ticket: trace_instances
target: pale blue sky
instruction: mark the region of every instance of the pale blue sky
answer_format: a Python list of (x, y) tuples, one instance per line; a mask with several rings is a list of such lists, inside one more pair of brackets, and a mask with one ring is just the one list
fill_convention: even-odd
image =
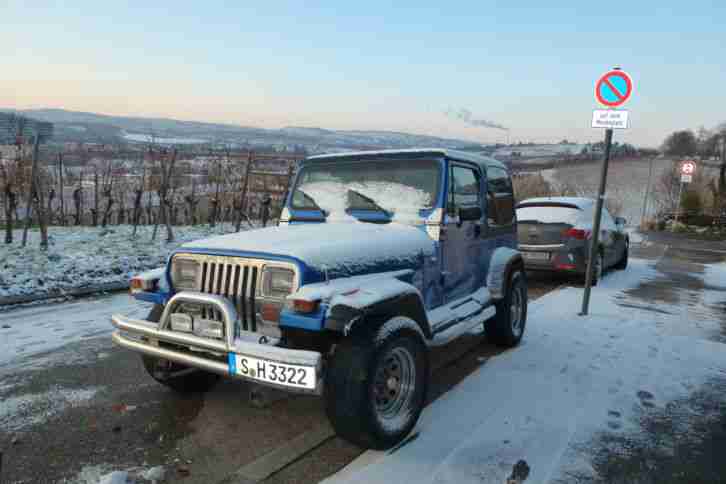
[(670, 130), (714, 125), (726, 119), (726, 28), (726, 3), (722, 0), (660, 1), (625, 1), (395, 2), (279, 2), (170, 2), (151, 7), (145, 2), (42, 2), (9, 0), (0, 10), (0, 69), (0, 107), (58, 107), (115, 114), (171, 117), (269, 127), (303, 125), (345, 129), (390, 129), (466, 138), (484, 142), (504, 140), (504, 131), (471, 126), (443, 114), (448, 108), (466, 108), (478, 117), (509, 127), (514, 140), (554, 141), (565, 137), (582, 141), (599, 139), (603, 133), (589, 128), (595, 79), (613, 65), (621, 65), (635, 80), (635, 92), (629, 104), (632, 128), (615, 139), (656, 146)]

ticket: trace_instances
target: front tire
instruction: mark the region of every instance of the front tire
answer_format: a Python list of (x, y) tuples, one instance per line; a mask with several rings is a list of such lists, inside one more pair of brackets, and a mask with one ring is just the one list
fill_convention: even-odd
[[(170, 388), (179, 393), (197, 393), (206, 392), (212, 389), (219, 380), (221, 376), (208, 372), (188, 367), (166, 360), (143, 354), (141, 356), (144, 367), (149, 375), (157, 382)], [(147, 318), (147, 321), (158, 322), (161, 317), (164, 308), (160, 305), (155, 305)]]
[(485, 322), (487, 338), (498, 346), (510, 348), (518, 345), (523, 336), (526, 324), (527, 308), (527, 287), (524, 272), (520, 269), (516, 269), (511, 273), (504, 298), (496, 303), (496, 316)]
[(328, 367), (325, 385), (326, 414), (337, 434), (349, 442), (364, 448), (387, 449), (397, 444), (407, 436), (415, 425), (425, 404), (429, 370), (428, 353), (421, 334), (415, 322), (408, 318), (399, 316), (390, 319), (378, 327), (362, 328), (338, 345)]

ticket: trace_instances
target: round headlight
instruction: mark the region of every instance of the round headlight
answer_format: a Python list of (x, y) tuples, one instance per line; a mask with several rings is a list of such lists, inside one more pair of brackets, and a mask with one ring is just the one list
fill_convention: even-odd
[(193, 260), (178, 258), (172, 260), (172, 267), (171, 274), (172, 282), (176, 290), (197, 290), (197, 279), (199, 271), (199, 263)]
[(265, 269), (263, 276), (263, 295), (265, 296), (282, 299), (291, 294), (294, 288), (294, 272), (288, 269), (271, 267)]

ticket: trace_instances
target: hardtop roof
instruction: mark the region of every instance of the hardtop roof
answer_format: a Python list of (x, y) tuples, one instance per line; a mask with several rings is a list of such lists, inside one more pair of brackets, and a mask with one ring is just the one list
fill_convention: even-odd
[(493, 158), (456, 150), (436, 148), (418, 148), (414, 149), (399, 149), (379, 150), (339, 153), (317, 155), (306, 158), (303, 163), (323, 161), (322, 162), (342, 159), (361, 160), (372, 158), (390, 157), (393, 159), (402, 158), (413, 155), (420, 157), (430, 156), (431, 157), (445, 157), (454, 160), (472, 162), (484, 167), (491, 166), (507, 170), (506, 166), (499, 161)]

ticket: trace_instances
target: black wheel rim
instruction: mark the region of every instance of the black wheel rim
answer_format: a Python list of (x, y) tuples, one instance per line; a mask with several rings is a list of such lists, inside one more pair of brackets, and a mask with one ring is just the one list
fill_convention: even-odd
[(409, 414), (416, 387), (416, 366), (414, 357), (406, 347), (396, 346), (388, 350), (380, 359), (376, 368), (373, 389), (374, 407), (378, 420), (383, 424), (394, 423), (399, 425), (401, 416)]
[(523, 329), (524, 297), (522, 288), (518, 284), (513, 288), (510, 303), (510, 317), (512, 332), (517, 339), (520, 336)]

